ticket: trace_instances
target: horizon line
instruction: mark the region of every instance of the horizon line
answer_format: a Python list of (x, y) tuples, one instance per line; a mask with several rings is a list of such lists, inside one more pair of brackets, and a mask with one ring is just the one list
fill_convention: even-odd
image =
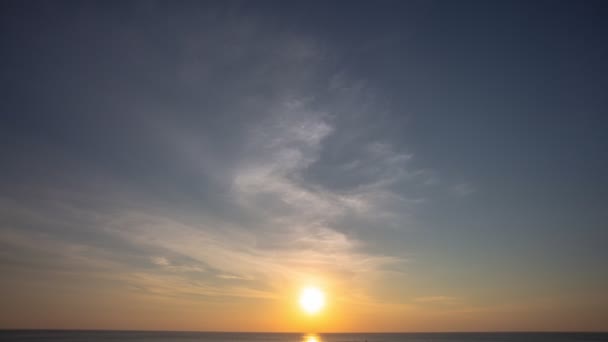
[(282, 331), (238, 331), (216, 330), (170, 330), (148, 329), (111, 329), (75, 328), (0, 328), (0, 331), (79, 331), (102, 332), (160, 332), (183, 333), (224, 333), (247, 334), (449, 334), (454, 334), (461, 333), (465, 334), (484, 333), (598, 333), (607, 334), (608, 330), (603, 331), (591, 330), (508, 330), (452, 331), (447, 330), (445, 331), (350, 331), (310, 332)]

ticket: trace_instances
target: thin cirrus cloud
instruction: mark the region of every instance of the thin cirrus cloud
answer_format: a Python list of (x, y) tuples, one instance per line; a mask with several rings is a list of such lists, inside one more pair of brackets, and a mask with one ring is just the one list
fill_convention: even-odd
[[(297, 282), (308, 277), (324, 277), (329, 282), (348, 282), (363, 274), (382, 273), (387, 266), (402, 265), (410, 256), (403, 251), (370, 248), (382, 244), (385, 229), (406, 231), (417, 206), (427, 201), (423, 188), (438, 185), (437, 173), (415, 166), (414, 154), (379, 134), (377, 119), (383, 112), (378, 92), (361, 81), (350, 80), (347, 72), (330, 68), (330, 49), (310, 39), (290, 34), (277, 35), (253, 20), (231, 29), (210, 19), (213, 30), (193, 30), (186, 24), (175, 24), (176, 33), (188, 32), (181, 44), (182, 56), (171, 64), (176, 73), (163, 81), (191, 94), (192, 106), (170, 106), (181, 98), (160, 102), (140, 88), (135, 99), (121, 93), (107, 95), (113, 109), (125, 115), (114, 139), (102, 145), (111, 156), (125, 150), (132, 156), (122, 165), (101, 155), (94, 159), (86, 148), (108, 138), (98, 133), (83, 142), (83, 150), (57, 156), (74, 168), (61, 181), (22, 179), (1, 202), (6, 213), (0, 239), (4, 251), (3, 268), (15, 274), (29, 267), (40, 267), (47, 273), (57, 275), (61, 270), (82, 276), (110, 278), (115, 286), (157, 296), (276, 298), (277, 284)], [(146, 44), (130, 49), (131, 58), (145, 58)], [(82, 166), (78, 153), (88, 153), (88, 164)], [(239, 64), (239, 71), (228, 71), (219, 77), (220, 71)], [(96, 179), (83, 174), (82, 170), (95, 170)], [(33, 167), (40, 167), (34, 157), (26, 162)], [(362, 233), (374, 230), (374, 240)], [(154, 141), (154, 154), (148, 149), (149, 142)], [(33, 183), (44, 184), (31, 191)], [(28, 188), (28, 196), (18, 195)], [(132, 37), (142, 33), (127, 32)]]

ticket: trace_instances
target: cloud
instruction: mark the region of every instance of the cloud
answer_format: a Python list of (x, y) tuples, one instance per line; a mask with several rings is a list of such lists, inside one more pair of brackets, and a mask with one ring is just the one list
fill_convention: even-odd
[(417, 303), (422, 303), (441, 304), (454, 304), (459, 302), (459, 299), (455, 297), (447, 296), (425, 296), (427, 297), (422, 297), (414, 298), (413, 301)]
[[(15, 228), (0, 230), (4, 243), (19, 247), (18, 236), (45, 235), (43, 245), (56, 257), (69, 245), (70, 255), (59, 260), (76, 259), (84, 265), (105, 265), (95, 270), (134, 291), (159, 296), (205, 296), (275, 298), (282, 284), (323, 277), (328, 283), (348, 284), (358, 296), (363, 291), (354, 280), (366, 274), (381, 274), (388, 267), (402, 270), (408, 251), (384, 247), (387, 231), (406, 232), (416, 208), (427, 200), (424, 188), (435, 183), (436, 173), (416, 166), (414, 153), (383, 135), (378, 119), (385, 110), (380, 101), (381, 95), (364, 81), (355, 79), (325, 59), (332, 54), (322, 42), (290, 33), (280, 34), (254, 19), (228, 25), (214, 17), (201, 24), (186, 21), (169, 23), (178, 38), (176, 49), (180, 52), (168, 67), (162, 60), (146, 60), (147, 52), (156, 45), (139, 32), (128, 32), (140, 45), (130, 51), (132, 60), (145, 60), (141, 75), (157, 69), (175, 71), (160, 74), (152, 87), (108, 89), (107, 111), (125, 114), (109, 125), (112, 137), (90, 129), (73, 137), (71, 131), (63, 132), (83, 145), (64, 156), (60, 167), (51, 163), (42, 165), (67, 176), (56, 179), (24, 179), (7, 196), (3, 206), (13, 214), (5, 222)], [(29, 249), (20, 251), (16, 257), (40, 264), (45, 258)], [(31, 167), (42, 167), (33, 160)], [(23, 196), (25, 187), (32, 191)]]
[(170, 264), (170, 263), (166, 258), (162, 257), (152, 257), (151, 260), (153, 264), (161, 266), (169, 266)]
[(471, 184), (467, 183), (459, 183), (461, 184), (457, 184), (452, 187), (452, 191), (454, 195), (462, 197), (467, 196), (472, 194), (476, 191), (475, 187)]

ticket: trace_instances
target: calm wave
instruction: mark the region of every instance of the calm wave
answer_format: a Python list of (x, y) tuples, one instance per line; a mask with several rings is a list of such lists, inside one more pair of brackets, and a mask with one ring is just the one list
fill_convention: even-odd
[(467, 342), (471, 341), (476, 342), (575, 342), (608, 341), (608, 333), (373, 333), (298, 334), (294, 333), (223, 333), (201, 332), (148, 332), (126, 331), (70, 331), (48, 330), (6, 330), (0, 332), (0, 341), (54, 341), (77, 342), (119, 341), (140, 342), (146, 341), (157, 342), (183, 342), (190, 341), (213, 342)]

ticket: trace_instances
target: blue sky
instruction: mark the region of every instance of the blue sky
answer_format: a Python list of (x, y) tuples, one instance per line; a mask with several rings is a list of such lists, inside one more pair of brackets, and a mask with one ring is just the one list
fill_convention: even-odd
[[(272, 316), (298, 286), (313, 282), (328, 289), (337, 312), (353, 311), (321, 330), (605, 330), (608, 277), (606, 263), (608, 180), (606, 97), (607, 82), (606, 7), (600, 2), (446, 2), (306, 2), (116, 2), (56, 3), (8, 2), (2, 4), (0, 69), (2, 76), (0, 171), (0, 288), (14, 305), (0, 309), (1, 327), (55, 327), (262, 330), (295, 330), (302, 326), (290, 321), (270, 322), (246, 315), (228, 324), (234, 308), (246, 313), (254, 304)], [(145, 312), (156, 313), (157, 320), (124, 318)], [(117, 317), (102, 312), (106, 306), (117, 308)]]

